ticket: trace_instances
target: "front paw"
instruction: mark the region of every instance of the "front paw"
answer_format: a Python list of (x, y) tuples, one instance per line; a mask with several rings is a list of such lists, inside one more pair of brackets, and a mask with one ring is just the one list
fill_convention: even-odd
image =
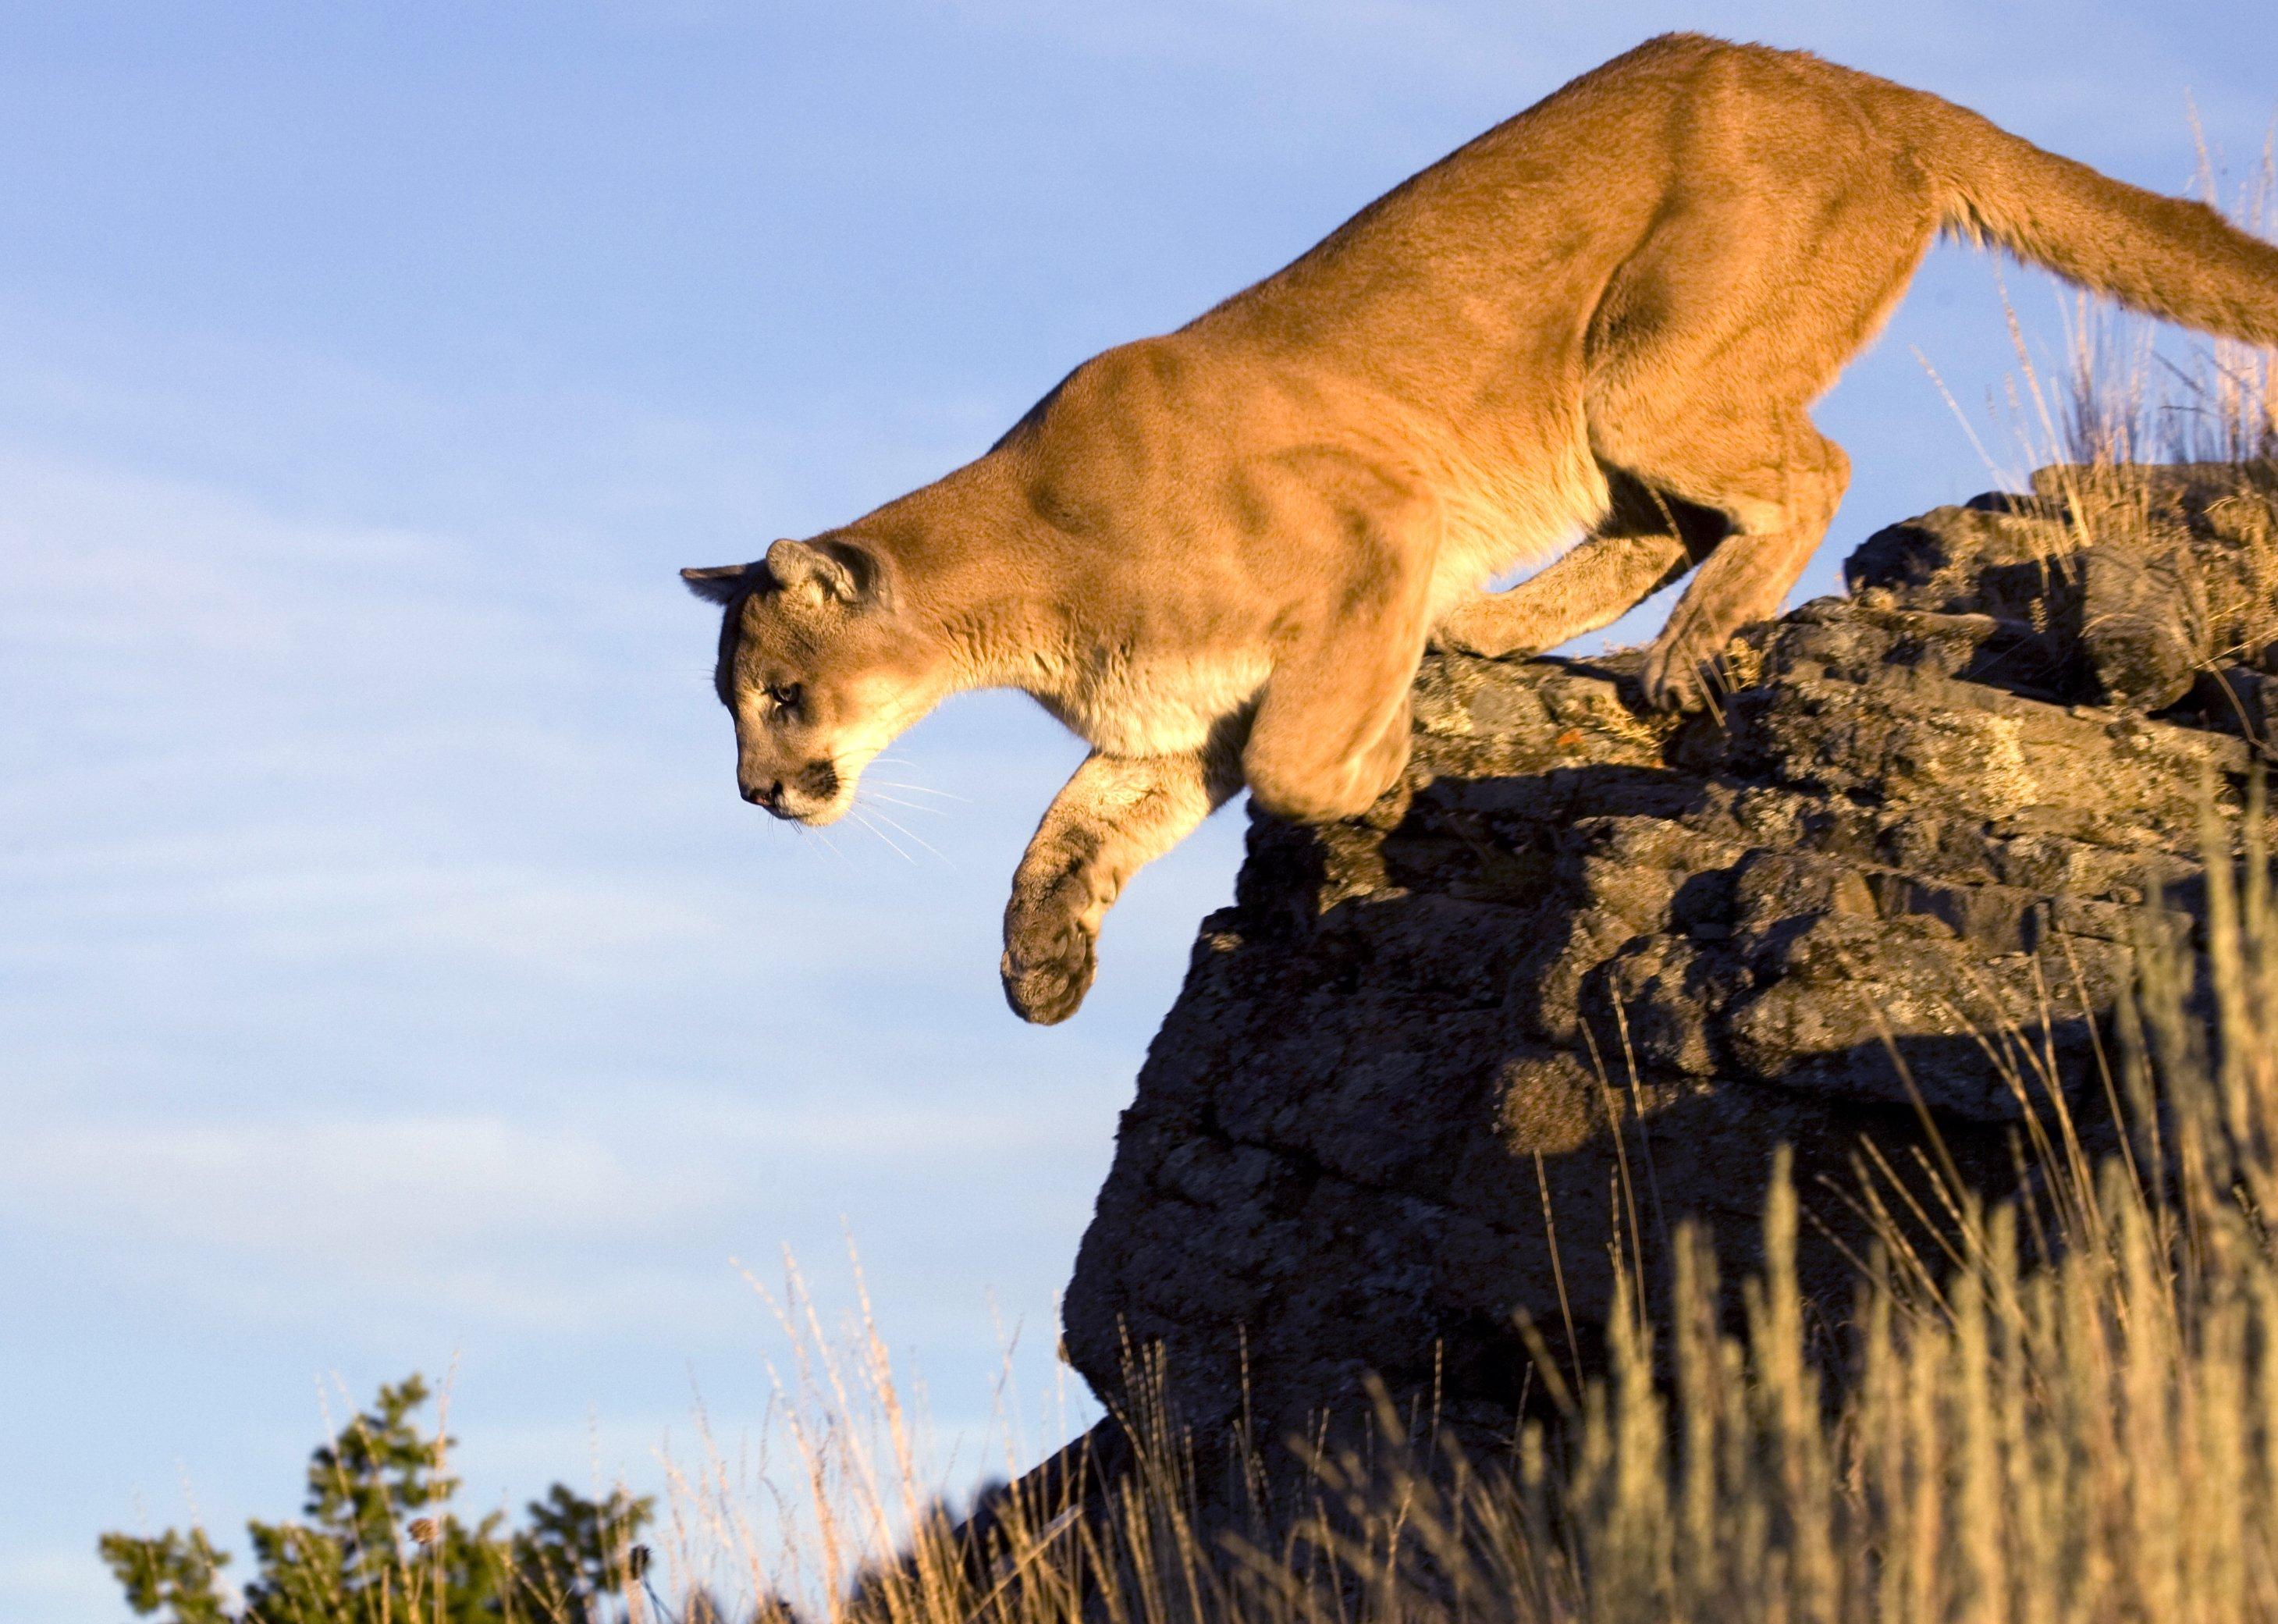
[(1096, 974), (1095, 933), (1070, 913), (1047, 905), (1031, 909), (1016, 907), (1006, 921), (1005, 946), (1000, 962), (1000, 975), (1008, 1003), (1025, 1021), (1042, 1025), (1056, 1024), (1072, 1015), (1082, 1004)]
[(1492, 659), (1529, 658), (1546, 646), (1495, 600), (1483, 600), (1461, 607), (1439, 623), (1431, 632), (1428, 645), (1435, 651)]
[(1529, 658), (1541, 652), (1541, 644), (1523, 638), (1507, 641), (1484, 637), (1473, 637), (1442, 626), (1433, 633), (1428, 645), (1433, 652), (1497, 660), (1517, 660)]

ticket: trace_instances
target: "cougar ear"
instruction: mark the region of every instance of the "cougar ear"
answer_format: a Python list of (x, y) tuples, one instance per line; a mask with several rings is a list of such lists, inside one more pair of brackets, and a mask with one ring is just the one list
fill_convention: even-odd
[(684, 568), (678, 573), (693, 594), (706, 601), (724, 606), (742, 590), (753, 567), (748, 563), (720, 566)]
[(766, 569), (784, 590), (806, 594), (818, 601), (830, 600), (849, 605), (880, 596), (883, 572), (876, 556), (862, 546), (836, 540), (810, 541), (784, 539), (773, 543), (766, 555)]

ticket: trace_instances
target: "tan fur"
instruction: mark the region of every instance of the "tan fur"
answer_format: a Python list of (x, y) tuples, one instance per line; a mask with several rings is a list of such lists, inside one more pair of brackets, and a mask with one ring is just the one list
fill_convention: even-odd
[[(1003, 969), (1008, 997), (1031, 1020), (1063, 1019), (1089, 986), (1097, 924), (1127, 877), (1244, 784), (1267, 811), (1316, 821), (1357, 815), (1395, 781), (1406, 758), (1408, 686), (1429, 638), (1493, 655), (1540, 648), (1605, 623), (1693, 565), (1699, 570), (1649, 655), (1645, 686), (1656, 704), (1698, 704), (1706, 667), (1741, 624), (1777, 611), (1843, 496), (1849, 461), (1812, 426), (1808, 409), (1889, 313), (1941, 228), (1977, 235), (2145, 310), (2240, 339), (2278, 344), (2278, 252), (2198, 206), (2141, 192), (2038, 149), (1951, 103), (1808, 57), (1681, 34), (1655, 40), (1576, 80), (1374, 202), (1304, 257), (1173, 333), (1120, 347), (1083, 364), (979, 460), (847, 525), (739, 568), (689, 573), (698, 591), (724, 604), (719, 688), (736, 716), (744, 793), (781, 816), (822, 823), (844, 811), (869, 755), (947, 693), (990, 685), (1026, 689), (1096, 748), (1054, 805), (1015, 877)], [(1492, 576), (1551, 554), (1580, 529), (1592, 539), (1506, 596), (1479, 594)]]

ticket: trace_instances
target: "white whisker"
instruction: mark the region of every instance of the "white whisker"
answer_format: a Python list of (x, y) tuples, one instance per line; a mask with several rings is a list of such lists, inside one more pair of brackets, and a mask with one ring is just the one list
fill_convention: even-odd
[(891, 795), (882, 793), (865, 785), (865, 789), (870, 801), (875, 803), (895, 807), (899, 809), (935, 816), (948, 816), (948, 809), (940, 807), (898, 800)]
[(950, 862), (944, 854), (885, 813), (873, 808), (873, 815), (895, 831), (944, 863)]
[(876, 785), (882, 787), (931, 796), (944, 800), (969, 804), (968, 798), (951, 793), (906, 782), (866, 778), (865, 783)]
[(904, 861), (913, 863), (914, 860), (877, 825), (868, 810), (858, 803), (850, 808), (860, 823)]

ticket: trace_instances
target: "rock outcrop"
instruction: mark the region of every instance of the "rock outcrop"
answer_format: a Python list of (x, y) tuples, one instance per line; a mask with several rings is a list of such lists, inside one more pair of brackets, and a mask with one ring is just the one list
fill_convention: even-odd
[(1319, 831), (1256, 818), (1235, 905), (1204, 921), (1184, 988), (1150, 1050), (1064, 1306), (1067, 1354), (1098, 1392), (1117, 1398), (1135, 1352), (1158, 1347), (1181, 1414), (1201, 1429), (1247, 1416), (1263, 1440), (1359, 1407), (1369, 1372), (1468, 1431), (1507, 1432), (1532, 1368), (1517, 1320), (1586, 1365), (1610, 1305), (1609, 1248), (1654, 1243), (1686, 1214), (1711, 1229), (1730, 1273), (1751, 1261), (1773, 1147), (1793, 1146), (1798, 1184), (1823, 1224), (1806, 1237), (1806, 1286), (1838, 1315), (1859, 1223), (1828, 1186), (1850, 1188), (1865, 1144), (1904, 1176), (1930, 1123), (1964, 1171), (1998, 1190), (2013, 1169), (2012, 1132), (2057, 1089), (2083, 1122), (2103, 1099), (2097, 1054), (2144, 906), (2190, 908), (2209, 796), (2226, 843), (2236, 835), (2246, 777), (2278, 703), (2278, 477), (2225, 467), (2044, 474), (2031, 496), (1988, 496), (1882, 531), (1849, 561), (1850, 596), (1812, 602), (1735, 640), (1720, 714), (1678, 722), (1640, 709), (1632, 656), (1499, 662), (1434, 655), (1418, 676), (1410, 778), (1365, 820)]

